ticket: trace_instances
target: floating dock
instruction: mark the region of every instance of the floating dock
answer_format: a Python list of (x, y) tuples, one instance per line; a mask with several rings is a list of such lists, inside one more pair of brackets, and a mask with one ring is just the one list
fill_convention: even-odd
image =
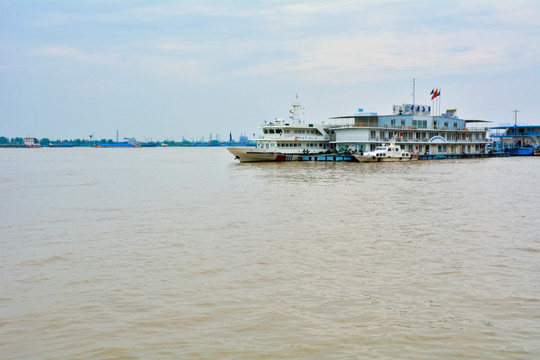
[[(500, 152), (496, 153), (490, 153), (468, 154), (427, 154), (419, 155), (418, 160), (430, 160), (453, 159), (463, 159), (480, 158), (503, 157), (508, 157), (510, 153), (506, 152)], [(345, 161), (350, 162), (355, 162), (357, 161), (355, 157), (351, 155), (335, 154), (325, 154), (323, 155), (307, 155), (299, 157), (297, 161), (312, 161), (335, 162)]]
[(459, 159), (480, 158), (503, 157), (508, 157), (510, 153), (506, 152), (500, 152), (496, 153), (485, 153), (463, 154), (427, 154), (419, 155), (419, 160), (429, 160), (450, 159)]
[(329, 162), (344, 161), (348, 161), (352, 162), (356, 161), (355, 157), (351, 155), (331, 154), (326, 154), (322, 155), (308, 155), (302, 156), (298, 158), (298, 161), (324, 161)]

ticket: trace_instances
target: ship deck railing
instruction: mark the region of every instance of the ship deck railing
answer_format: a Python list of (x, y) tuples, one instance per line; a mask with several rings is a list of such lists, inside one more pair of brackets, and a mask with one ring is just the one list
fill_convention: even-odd
[(395, 130), (426, 131), (434, 131), (449, 132), (460, 131), (485, 132), (490, 129), (487, 127), (472, 127), (468, 126), (464, 129), (461, 127), (447, 127), (443, 126), (429, 127), (422, 127), (406, 125), (385, 125), (381, 126), (379, 125), (371, 126), (368, 124), (362, 123), (362, 126), (357, 125), (353, 124), (343, 124), (332, 126), (334, 130), (338, 129), (349, 128), (365, 128), (375, 130)]

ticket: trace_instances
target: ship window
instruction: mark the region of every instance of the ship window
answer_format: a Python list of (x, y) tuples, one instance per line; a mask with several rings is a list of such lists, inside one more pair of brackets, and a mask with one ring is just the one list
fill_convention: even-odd
[(263, 133), (266, 134), (268, 133), (268, 130), (267, 129), (263, 129)]
[(281, 134), (282, 133), (282, 129), (277, 129), (275, 130), (276, 134)]
[(287, 129), (283, 131), (286, 133), (290, 133), (290, 130)]
[(274, 133), (274, 129), (269, 129), (269, 133), (272, 134)]
[(401, 121), (401, 125), (405, 125), (406, 122), (405, 119), (402, 119)]

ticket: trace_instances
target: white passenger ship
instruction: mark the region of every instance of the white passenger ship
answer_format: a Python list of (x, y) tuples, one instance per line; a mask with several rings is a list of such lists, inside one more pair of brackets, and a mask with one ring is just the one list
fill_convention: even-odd
[(229, 147), (228, 149), (240, 162), (284, 161), (289, 161), (300, 160), (306, 156), (315, 156), (319, 154), (328, 154), (334, 152), (334, 149), (330, 142), (334, 140), (330, 130), (331, 125), (309, 123), (305, 123), (301, 118), (300, 113), (302, 109), (297, 94), (295, 103), (293, 103), (288, 120), (276, 119), (274, 121), (261, 126), (263, 133), (260, 137), (256, 138), (256, 147)]

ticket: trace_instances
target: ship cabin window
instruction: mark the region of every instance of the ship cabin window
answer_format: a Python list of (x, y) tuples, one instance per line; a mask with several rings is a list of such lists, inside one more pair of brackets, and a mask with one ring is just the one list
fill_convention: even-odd
[(438, 122), (437, 121), (433, 121), (433, 125), (434, 129), (437, 129), (438, 127)]
[(275, 130), (276, 134), (281, 134), (282, 133), (282, 129), (277, 129)]
[(427, 120), (421, 121), (423, 120), (413, 120), (412, 123), (413, 126), (417, 126), (419, 128), (427, 128)]
[(448, 122), (445, 122), (444, 125), (446, 127), (448, 127)]
[(401, 119), (401, 125), (405, 126), (406, 122), (406, 120), (405, 119)]
[(395, 119), (391, 119), (391, 125), (394, 126), (396, 125), (396, 120)]
[(454, 122), (454, 128), (457, 128), (457, 122)]
[(268, 133), (268, 130), (267, 129), (263, 129), (263, 133), (266, 134)]
[(286, 134), (290, 133), (290, 130), (286, 129), (285, 128), (284, 133), (288, 133)]
[(267, 131), (271, 134), (274, 134), (275, 133), (274, 129), (270, 129)]
[(376, 139), (376, 133), (375, 131), (371, 131), (370, 134), (370, 138), (372, 139)]

